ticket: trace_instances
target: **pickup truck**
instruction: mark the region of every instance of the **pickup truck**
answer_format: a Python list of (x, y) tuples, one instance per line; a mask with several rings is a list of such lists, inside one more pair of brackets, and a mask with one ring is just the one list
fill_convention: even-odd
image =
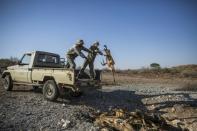
[(1, 77), (3, 78), (3, 85), (6, 91), (11, 91), (13, 87), (13, 85), (30, 85), (34, 87), (42, 87), (43, 96), (48, 100), (55, 101), (61, 93), (68, 89), (75, 93), (81, 92), (81, 87), (94, 86), (98, 87), (100, 86), (101, 76), (101, 71), (99, 70), (95, 70), (96, 74), (96, 76), (94, 80), (90, 79), (89, 75), (87, 74), (84, 75), (79, 78), (77, 78), (77, 73), (78, 75), (79, 70), (70, 69), (66, 68), (63, 66), (59, 55), (57, 54), (47, 52), (39, 51), (33, 51), (35, 52), (25, 53), (17, 65), (11, 66), (4, 70)]

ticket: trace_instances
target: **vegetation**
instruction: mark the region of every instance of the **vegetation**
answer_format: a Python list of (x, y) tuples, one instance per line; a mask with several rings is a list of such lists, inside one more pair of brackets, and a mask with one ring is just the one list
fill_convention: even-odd
[[(179, 66), (170, 68), (158, 68), (158, 65), (157, 68), (147, 68), (135, 69), (131, 69), (123, 70), (117, 69), (116, 72), (118, 74), (133, 76), (137, 76), (152, 77), (176, 77), (193, 78), (197, 78), (197, 65), (181, 65), (183, 66)], [(109, 70), (105, 69), (104, 72), (110, 72)]]
[(18, 58), (14, 57), (10, 57), (10, 59), (0, 59), (0, 75), (6, 68), (6, 67), (14, 65), (16, 65), (18, 61)]
[(160, 67), (161, 69), (160, 64), (156, 63), (152, 63), (151, 65), (150, 63), (150, 67), (153, 69), (160, 69)]
[(10, 57), (10, 59), (0, 59), (0, 68), (5, 68), (9, 66), (17, 64), (18, 60), (18, 58), (14, 57)]
[[(156, 77), (154, 76), (160, 77), (158, 76), (165, 77), (178, 77), (193, 78), (197, 78), (197, 65), (193, 64), (194, 65), (183, 65), (170, 68), (161, 68), (159, 63), (153, 63), (149, 65), (152, 68), (148, 68), (134, 69), (136, 70), (131, 69), (123, 70), (118, 69), (117, 68), (116, 73), (120, 74), (129, 75), (138, 75), (146, 77)], [(10, 59), (0, 59), (0, 68), (7, 68), (5, 67), (13, 65), (17, 64), (18, 60), (18, 58), (14, 57), (10, 57)], [(103, 72), (111, 72), (111, 71), (104, 67)]]

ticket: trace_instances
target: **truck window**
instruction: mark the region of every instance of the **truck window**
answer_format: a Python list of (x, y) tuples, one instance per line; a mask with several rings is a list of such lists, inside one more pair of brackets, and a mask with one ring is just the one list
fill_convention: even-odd
[(26, 54), (22, 57), (21, 62), (20, 64), (25, 65), (29, 65), (31, 60), (31, 54)]
[(39, 54), (38, 58), (38, 62), (46, 63), (50, 63), (57, 64), (59, 63), (59, 61), (58, 57), (50, 55), (43, 54)]

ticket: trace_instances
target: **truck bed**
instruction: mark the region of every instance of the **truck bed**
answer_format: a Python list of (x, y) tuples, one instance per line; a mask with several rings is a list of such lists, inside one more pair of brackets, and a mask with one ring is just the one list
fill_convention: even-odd
[(87, 72), (89, 72), (88, 70), (82, 75), (78, 78), (77, 77), (79, 70), (75, 70), (66, 68), (47, 68), (39, 67), (36, 67), (32, 68), (32, 80), (35, 81), (43, 80), (45, 76), (53, 77), (57, 83), (59, 83), (69, 85), (73, 85), (81, 83), (87, 83), (85, 84), (99, 82), (101, 81), (101, 71), (99, 70), (95, 70), (96, 76), (94, 80), (90, 79), (90, 78)]

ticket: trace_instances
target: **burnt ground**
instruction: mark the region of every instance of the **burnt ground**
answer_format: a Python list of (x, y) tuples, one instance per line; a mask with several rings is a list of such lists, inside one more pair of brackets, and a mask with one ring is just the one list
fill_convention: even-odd
[[(58, 99), (56, 102), (52, 102), (48, 101), (43, 98), (41, 88), (33, 90), (31, 86), (15, 86), (11, 92), (5, 92), (2, 86), (2, 82), (0, 82), (0, 130), (69, 130), (73, 131), (80, 130), (80, 131), (89, 130), (93, 131), (100, 129), (94, 123), (93, 115), (97, 112), (107, 111), (116, 108), (122, 108), (131, 111), (138, 109), (144, 112), (153, 112), (161, 115), (166, 118), (171, 125), (178, 127), (187, 128), (194, 131), (197, 127), (197, 90), (195, 85), (191, 90), (187, 90), (185, 86), (180, 86), (186, 83), (191, 82), (195, 83), (196, 80), (169, 80), (137, 78), (132, 78), (127, 82), (116, 85), (105, 86), (101, 89), (95, 90), (88, 90), (84, 91), (83, 95), (79, 97), (72, 97), (68, 95)], [(119, 78), (125, 80), (125, 78)], [(107, 76), (103, 76), (105, 77), (110, 78)]]

